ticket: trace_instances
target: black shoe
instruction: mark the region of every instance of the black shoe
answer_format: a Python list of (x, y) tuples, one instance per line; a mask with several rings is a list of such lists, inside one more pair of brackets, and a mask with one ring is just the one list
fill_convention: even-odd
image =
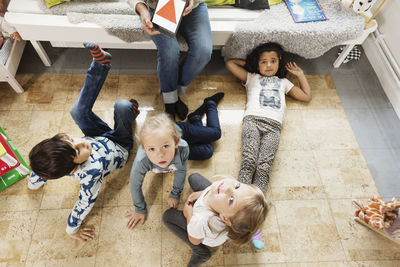
[(218, 104), (224, 96), (224, 93), (222, 92), (218, 92), (220, 93), (217, 93), (211, 96), (204, 99), (204, 103), (205, 103), (210, 100), (214, 101), (217, 105), (218, 105)]
[(184, 120), (187, 116), (188, 112), (188, 108), (186, 104), (184, 102), (183, 103), (179, 97), (178, 100), (175, 104), (175, 113), (178, 115), (179, 119)]
[(177, 103), (171, 103), (169, 104), (165, 104), (165, 112), (169, 115), (170, 115), (173, 120), (175, 121), (175, 104)]
[(217, 93), (212, 96), (205, 98), (202, 105), (199, 107), (193, 112), (188, 115), (189, 122), (193, 120), (193, 116), (199, 115), (201, 116), (206, 112), (207, 108), (207, 107), (206, 103), (211, 100), (212, 101), (214, 101), (217, 105), (224, 96), (224, 93), (223, 92)]

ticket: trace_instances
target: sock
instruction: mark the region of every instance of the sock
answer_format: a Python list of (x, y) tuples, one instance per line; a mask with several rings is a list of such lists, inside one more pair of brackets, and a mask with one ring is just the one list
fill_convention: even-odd
[(252, 240), (252, 243), (254, 247), (258, 250), (260, 250), (264, 248), (264, 244), (261, 238), (261, 234), (259, 229), (253, 236), (251, 240)]
[(264, 244), (261, 238), (261, 233), (259, 229), (258, 229), (256, 233), (255, 233), (251, 239), (252, 241), (253, 246), (257, 249), (260, 250), (264, 248)]
[(139, 104), (138, 104), (137, 100), (133, 99), (128, 100), (132, 103), (134, 115), (134, 119), (136, 119), (136, 118), (140, 113), (139, 109), (138, 111)]
[(205, 103), (210, 100), (214, 101), (217, 105), (224, 96), (224, 93), (222, 92), (218, 92), (220, 93), (217, 93), (211, 96), (204, 99), (204, 103)]
[(112, 57), (110, 53), (106, 52), (103, 50), (96, 44), (89, 42), (84, 42), (83, 45), (90, 50), (90, 52), (92, 55), (94, 60), (100, 63), (105, 64), (110, 64)]
[(182, 102), (180, 98), (178, 96), (178, 100), (175, 104), (175, 112), (181, 120), (184, 120), (186, 117), (188, 113), (188, 109), (187, 105), (183, 102)]
[(188, 115), (188, 119), (191, 120), (192, 120), (193, 116), (199, 115), (201, 116), (206, 112), (207, 108), (206, 102), (211, 100), (218, 104), (223, 97), (224, 97), (224, 93), (222, 92), (218, 93), (217, 93), (212, 96), (205, 98), (202, 105), (199, 107), (193, 112)]
[(165, 104), (165, 112), (170, 115), (173, 120), (175, 121), (175, 104), (177, 103), (172, 103), (168, 104)]

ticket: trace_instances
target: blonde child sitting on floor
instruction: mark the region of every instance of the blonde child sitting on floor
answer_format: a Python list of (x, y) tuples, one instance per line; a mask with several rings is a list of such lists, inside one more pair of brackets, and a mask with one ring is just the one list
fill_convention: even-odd
[[(138, 222), (144, 223), (146, 218), (147, 209), (142, 190), (142, 184), (146, 173), (150, 171), (157, 173), (175, 172), (173, 186), (168, 201), (168, 207), (177, 208), (182, 190), (184, 186), (187, 169), (187, 160), (202, 160), (209, 159), (213, 153), (213, 148), (212, 143), (221, 137), (221, 132), (218, 114), (217, 105), (224, 95), (223, 93), (217, 93), (212, 96), (205, 98), (203, 104), (188, 116), (188, 122), (174, 122), (170, 116), (165, 113), (149, 116), (146, 120), (140, 132), (141, 145), (138, 150), (131, 170), (130, 179), (130, 187), (135, 210), (127, 212), (126, 217), (130, 217), (127, 223), (128, 228), (133, 229)], [(207, 124), (204, 126), (201, 119), (205, 112), (207, 116)]]
[(188, 180), (190, 185), (194, 192), (188, 198), (182, 211), (174, 209), (167, 210), (163, 215), (163, 222), (170, 230), (192, 248), (193, 253), (187, 266), (197, 266), (207, 261), (212, 256), (208, 248), (222, 245), (229, 238), (235, 243), (240, 245), (248, 242), (256, 231), (260, 228), (266, 217), (268, 210), (268, 206), (261, 190), (255, 186), (241, 183), (232, 178), (225, 178), (212, 183), (200, 174), (196, 173), (189, 176)]

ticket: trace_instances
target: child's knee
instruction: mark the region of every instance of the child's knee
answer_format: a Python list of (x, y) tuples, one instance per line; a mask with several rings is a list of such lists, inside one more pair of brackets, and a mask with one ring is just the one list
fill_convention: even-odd
[(117, 112), (122, 112), (128, 110), (132, 108), (132, 103), (127, 100), (121, 99), (117, 101), (116, 101), (114, 105), (114, 110)]
[(174, 211), (177, 211), (173, 209), (170, 209), (166, 210), (163, 214), (162, 219), (164, 224), (168, 224), (170, 222), (171, 218), (175, 217), (174, 215)]
[(80, 110), (79, 110), (78, 106), (75, 105), (71, 108), (70, 113), (71, 117), (76, 121), (77, 120), (82, 116), (83, 116), (83, 112)]

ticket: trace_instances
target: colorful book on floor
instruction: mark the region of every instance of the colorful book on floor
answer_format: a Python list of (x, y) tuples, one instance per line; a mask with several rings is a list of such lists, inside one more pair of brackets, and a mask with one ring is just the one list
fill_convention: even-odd
[[(1, 127), (0, 128), (0, 139), (5, 140), (7, 145), (11, 150), (13, 154), (16, 158), (12, 158), (18, 161), (19, 165), (15, 164), (15, 168), (0, 176), (0, 192), (15, 183), (27, 176), (30, 172), (29, 166), (28, 165), (24, 160), (13, 144), (9, 138), (5, 133)], [(6, 161), (8, 160), (9, 163), (13, 164), (16, 162), (7, 157)], [(2, 142), (2, 146), (5, 148), (6, 152), (7, 150), (4, 144)], [(10, 156), (11, 157), (10, 153), (7, 152)], [(3, 153), (4, 155), (4, 150)]]
[(14, 169), (20, 165), (19, 161), (6, 141), (6, 140), (0, 133), (0, 177), (13, 169)]
[(298, 23), (308, 22), (323, 21), (327, 20), (325, 13), (318, 0), (284, 0), (284, 1), (288, 8), (295, 22)]

